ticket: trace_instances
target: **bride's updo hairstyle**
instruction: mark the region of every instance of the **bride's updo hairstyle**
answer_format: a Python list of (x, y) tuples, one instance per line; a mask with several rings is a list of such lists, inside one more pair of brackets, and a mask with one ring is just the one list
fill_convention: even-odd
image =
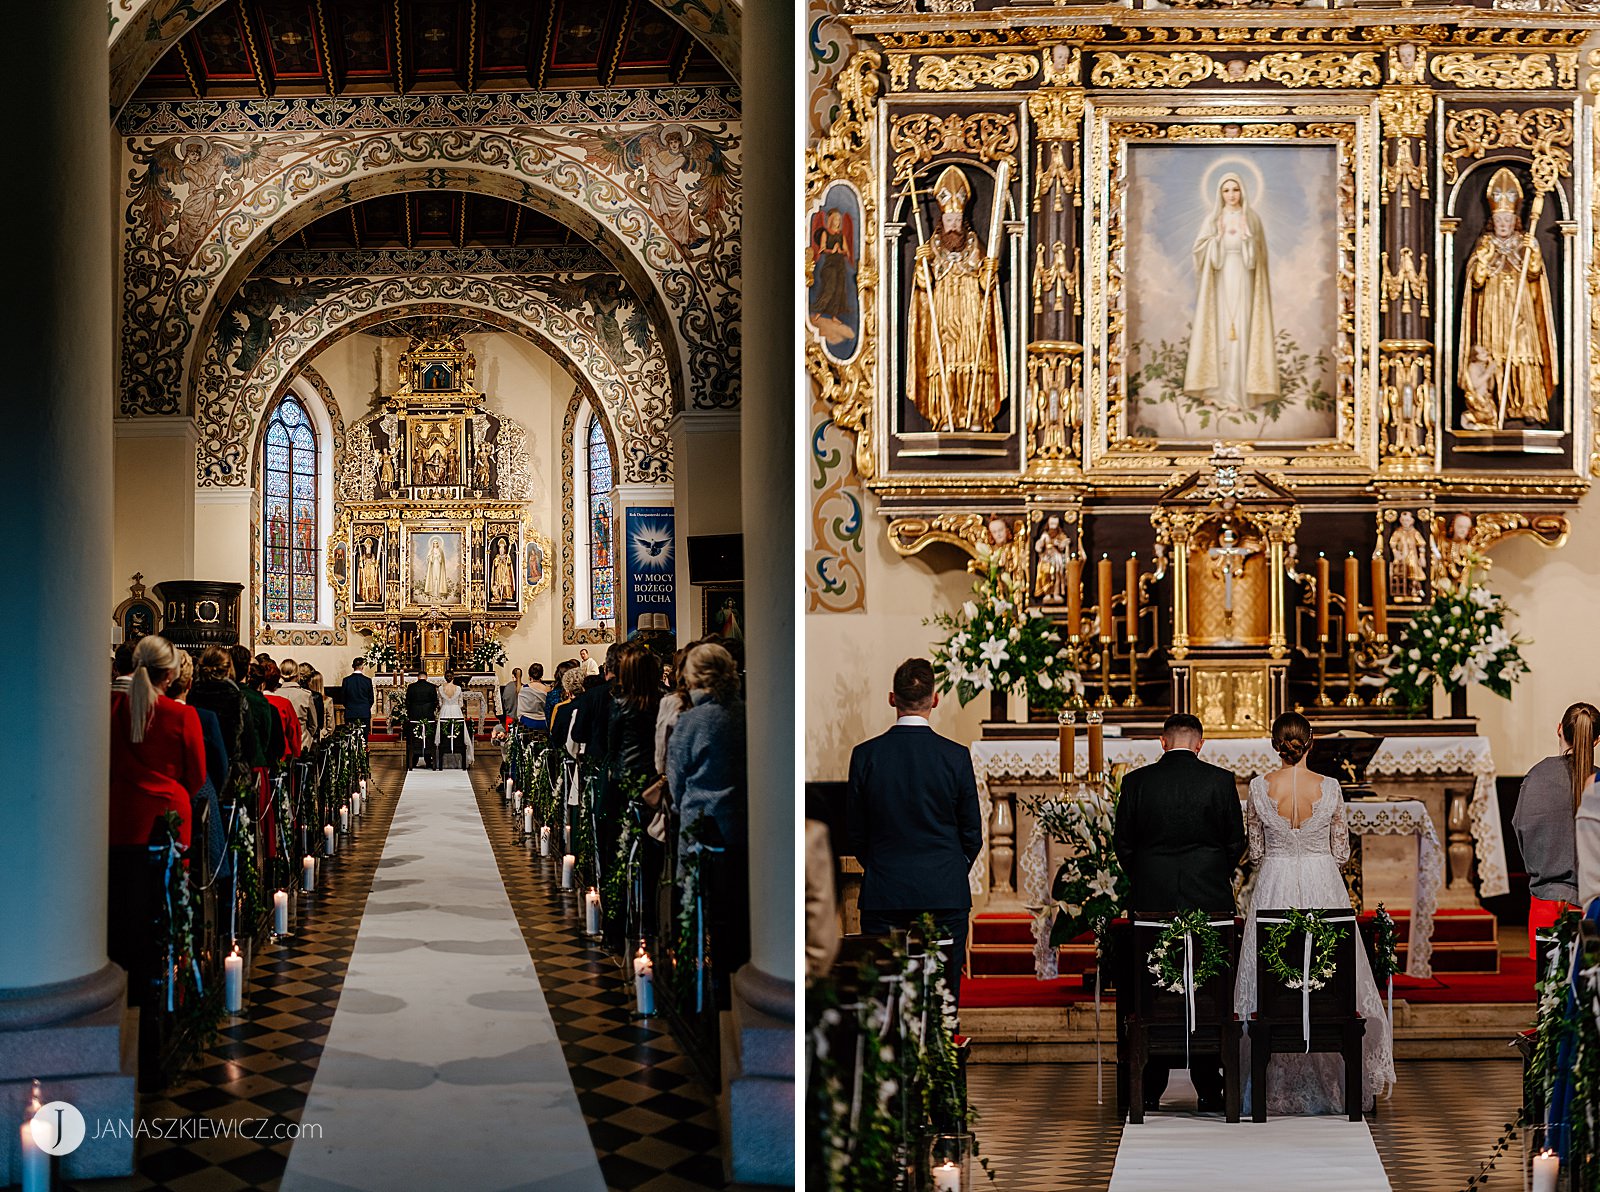
[(1297, 764), (1309, 750), (1313, 737), (1312, 729), (1308, 720), (1298, 712), (1288, 711), (1279, 715), (1272, 724), (1272, 746), (1286, 765), (1292, 766)]

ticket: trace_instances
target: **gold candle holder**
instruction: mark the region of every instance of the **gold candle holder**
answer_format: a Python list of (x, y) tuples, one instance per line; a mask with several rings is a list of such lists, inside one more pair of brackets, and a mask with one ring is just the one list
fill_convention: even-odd
[[(1386, 685), (1377, 692), (1372, 701), (1373, 706), (1384, 707), (1392, 706), (1395, 702), (1396, 697), (1392, 688)], [(1386, 633), (1379, 633), (1374, 640), (1374, 653), (1381, 658), (1388, 654), (1389, 641)]]
[(1101, 694), (1095, 703), (1096, 708), (1107, 709), (1117, 706), (1111, 694), (1111, 668), (1112, 638), (1101, 634), (1099, 639), (1101, 667)]
[(1089, 706), (1081, 690), (1081, 681), (1083, 669), (1083, 643), (1078, 633), (1071, 633), (1068, 638), (1068, 650), (1071, 669), (1080, 676), (1080, 689), (1074, 691), (1068, 696), (1066, 706), (1076, 711), (1086, 710)]
[(1357, 692), (1358, 674), (1357, 648), (1360, 639), (1357, 633), (1347, 633), (1346, 638), (1348, 675), (1347, 680), (1348, 690), (1346, 696), (1342, 702), (1344, 707), (1360, 707), (1364, 705)]
[(1135, 708), (1143, 706), (1138, 693), (1138, 643), (1136, 639), (1130, 637), (1129, 644), (1129, 665), (1128, 669), (1129, 695), (1123, 702), (1123, 706), (1129, 708)]
[(1329, 635), (1323, 633), (1318, 636), (1318, 654), (1317, 689), (1313, 704), (1317, 707), (1332, 707), (1333, 703), (1326, 690)]

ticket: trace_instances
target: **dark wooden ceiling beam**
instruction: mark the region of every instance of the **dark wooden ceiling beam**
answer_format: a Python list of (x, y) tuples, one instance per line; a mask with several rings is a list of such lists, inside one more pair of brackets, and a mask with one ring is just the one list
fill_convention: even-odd
[(405, 51), (403, 0), (393, 0), (394, 61), (396, 89), (397, 93), (403, 95), (407, 89)]
[(608, 88), (612, 86), (620, 59), (626, 33), (631, 22), (635, 0), (622, 0), (620, 11), (613, 5), (611, 27), (602, 43), (598, 64), (599, 85)]
[(529, 79), (530, 88), (541, 91), (545, 85), (554, 36), (557, 0), (539, 0), (541, 21), (530, 33), (530, 45), (534, 50)]
[(314, 31), (318, 53), (322, 68), (324, 83), (329, 96), (337, 96), (342, 88), (342, 81), (338, 76), (328, 33), (324, 5), (326, 0), (314, 0), (315, 18)]
[(464, 70), (461, 81), (464, 91), (469, 94), (475, 90), (478, 53), (478, 0), (468, 0), (467, 13), (467, 29), (462, 53), (464, 57)]
[(677, 41), (669, 59), (668, 72), (668, 81), (674, 85), (681, 84), (687, 73), (688, 66), (696, 44), (695, 39), (686, 30), (679, 27), (677, 31)]
[(192, 91), (197, 99), (204, 97), (204, 89), (194, 66), (189, 47), (193, 33), (177, 41), (177, 49), (181, 64)]
[(240, 22), (244, 30), (248, 57), (262, 98), (269, 98), (273, 90), (269, 83), (263, 58), (258, 48), (256, 33), (259, 13), (253, 5), (247, 5), (244, 0), (235, 0)]

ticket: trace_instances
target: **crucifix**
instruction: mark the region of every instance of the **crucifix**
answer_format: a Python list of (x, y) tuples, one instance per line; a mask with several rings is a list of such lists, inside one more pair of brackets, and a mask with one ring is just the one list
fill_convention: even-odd
[(1224, 636), (1219, 644), (1230, 645), (1240, 644), (1235, 632), (1235, 580), (1243, 578), (1245, 564), (1250, 556), (1260, 552), (1260, 547), (1241, 543), (1232, 524), (1223, 526), (1217, 545), (1207, 551), (1208, 556), (1220, 567), (1224, 588)]

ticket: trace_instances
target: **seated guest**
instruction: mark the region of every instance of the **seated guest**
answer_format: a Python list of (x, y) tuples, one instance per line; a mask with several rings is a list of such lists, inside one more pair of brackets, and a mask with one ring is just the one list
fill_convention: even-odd
[(429, 768), (437, 768), (431, 734), (425, 730), (419, 740), (417, 729), (411, 726), (435, 719), (439, 704), (439, 691), (424, 675), (418, 674), (413, 682), (406, 687), (405, 702), (407, 719), (408, 769), (419, 760)]
[(500, 687), (500, 706), (505, 725), (508, 729), (516, 723), (518, 698), (522, 685), (522, 668), (513, 668), (511, 679)]
[(548, 690), (539, 679), (542, 674), (542, 666), (538, 663), (530, 665), (530, 681), (522, 687), (518, 694), (517, 710), (517, 723), (524, 729), (530, 731), (546, 731), (548, 727), (544, 704)]
[(257, 663), (263, 668), (260, 689), (275, 713), (281, 732), (281, 754), (276, 754), (271, 758), (274, 765), (281, 761), (291, 761), (299, 757), (303, 748), (309, 743), (304, 740), (302, 723), (295, 705), (279, 693), (283, 684), (282, 666), (265, 654), (257, 655)]
[(180, 668), (179, 653), (165, 638), (149, 634), (135, 647), (129, 691), (113, 693), (110, 764), (110, 843), (114, 846), (142, 846), (147, 844), (157, 818), (169, 811), (179, 814), (179, 843), (189, 845), (192, 819), (191, 801), (206, 781), (206, 757), (203, 730), (196, 711), (169, 698), (162, 692)]
[(364, 741), (370, 739), (371, 720), (374, 703), (374, 690), (371, 680), (364, 672), (365, 657), (356, 657), (351, 664), (351, 673), (345, 677), (341, 685), (342, 690), (345, 722), (359, 726)]
[[(200, 818), (201, 808), (205, 809), (206, 837), (203, 841), (212, 874), (220, 871), (226, 850), (225, 830), (219, 797), (229, 769), (229, 761), (220, 722), (216, 714), (205, 708), (193, 707), (201, 723), (205, 751), (206, 779), (192, 801), (192, 810), (195, 818)], [(191, 656), (185, 651), (179, 651), (179, 669), (166, 686), (166, 696), (182, 704), (187, 702), (193, 684), (194, 668)]]
[(300, 734), (304, 749), (308, 749), (317, 740), (316, 719), (313, 695), (301, 680), (301, 668), (293, 659), (285, 659), (280, 662), (280, 682), (276, 695), (291, 705), (299, 722)]
[(568, 659), (557, 665), (549, 691), (545, 698), (545, 716), (548, 723), (553, 727), (553, 713), (556, 705), (567, 698), (564, 688), (564, 675), (572, 669), (581, 669), (577, 659)]
[(228, 652), (219, 646), (211, 645), (202, 650), (193, 683), (189, 690), (187, 702), (198, 710), (207, 711), (216, 717), (226, 751), (228, 763), (227, 771), (215, 778), (218, 796), (225, 795), (250, 764), (245, 758), (245, 732), (249, 722), (246, 697), (240, 687), (232, 681), (232, 662)]
[(134, 665), (133, 658), (135, 643), (125, 641), (115, 648), (112, 661), (112, 690), (127, 693)]
[(1578, 883), (1578, 852), (1576, 816), (1580, 816), (1583, 797), (1595, 774), (1594, 753), (1600, 725), (1600, 710), (1588, 703), (1575, 703), (1567, 708), (1558, 726), (1557, 739), (1560, 752), (1535, 763), (1522, 782), (1512, 820), (1529, 879), (1530, 905), (1528, 925), (1530, 956), (1537, 958), (1536, 934), (1550, 929), (1563, 911), (1586, 895)]
[(549, 743), (552, 748), (568, 750), (572, 718), (577, 699), (583, 690), (584, 676), (580, 666), (573, 665), (562, 672), (562, 698), (555, 706), (550, 715)]

